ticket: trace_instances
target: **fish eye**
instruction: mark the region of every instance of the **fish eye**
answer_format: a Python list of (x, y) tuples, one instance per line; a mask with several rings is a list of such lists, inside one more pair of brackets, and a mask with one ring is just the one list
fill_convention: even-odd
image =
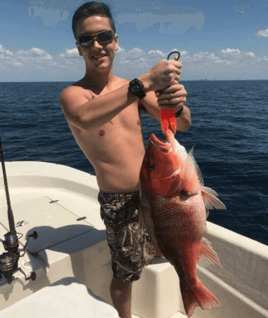
[(184, 196), (189, 196), (189, 193), (184, 190), (182, 190), (181, 189), (180, 194)]
[(150, 172), (155, 169), (155, 164), (149, 161), (148, 160), (147, 166), (147, 170)]
[(182, 201), (185, 201), (189, 199), (190, 197), (189, 193), (183, 190), (181, 190), (180, 193), (180, 197)]
[(184, 190), (181, 190), (180, 192), (180, 196), (182, 200), (186, 200), (190, 198), (191, 197), (198, 195), (198, 192), (193, 192), (195, 193), (188, 192)]

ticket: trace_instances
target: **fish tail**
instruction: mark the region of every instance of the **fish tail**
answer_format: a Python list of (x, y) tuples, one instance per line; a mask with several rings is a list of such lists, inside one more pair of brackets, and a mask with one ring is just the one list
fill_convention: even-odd
[(201, 307), (203, 310), (220, 307), (220, 303), (216, 296), (207, 288), (199, 281), (196, 286), (195, 285), (192, 289), (182, 290), (182, 296), (186, 314), (189, 318), (192, 316), (196, 308), (197, 307)]

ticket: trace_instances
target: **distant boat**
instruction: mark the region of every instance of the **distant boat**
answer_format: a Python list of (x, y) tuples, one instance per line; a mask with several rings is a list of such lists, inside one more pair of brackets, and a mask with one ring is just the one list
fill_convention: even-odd
[[(109, 290), (112, 275), (109, 249), (107, 245), (105, 228), (99, 212), (99, 205), (97, 201), (98, 187), (95, 176), (63, 165), (40, 162), (7, 162), (6, 167), (9, 189), (17, 232), (24, 236), (19, 235), (20, 248), (25, 245), (27, 235), (37, 231), (38, 239), (30, 238), (26, 254), (20, 258), (18, 264), (28, 277), (33, 271), (37, 275), (35, 280), (26, 280), (22, 272), (18, 271), (14, 273), (14, 278), (9, 285), (4, 277), (0, 277), (0, 318), (71, 317), (109, 318), (118, 317), (118, 313), (112, 306)], [(197, 318), (209, 317), (226, 318), (259, 318), (268, 317), (268, 247), (260, 243), (219, 226), (208, 222), (208, 232), (206, 236), (219, 256), (222, 267), (198, 268), (198, 276), (207, 287), (217, 296), (221, 303), (221, 307), (204, 311), (198, 308), (192, 317)], [(165, 261), (158, 259), (144, 269), (140, 280), (133, 284), (132, 309), (133, 317), (154, 318), (174, 318), (185, 317), (179, 286), (179, 279), (172, 265)], [(3, 178), (0, 173), (0, 238), (4, 239), (8, 226)], [(0, 254), (5, 253), (1, 244)]]

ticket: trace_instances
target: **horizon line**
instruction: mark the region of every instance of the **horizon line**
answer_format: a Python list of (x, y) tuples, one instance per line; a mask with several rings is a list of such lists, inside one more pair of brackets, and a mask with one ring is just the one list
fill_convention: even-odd
[[(185, 80), (183, 79), (179, 81), (181, 82), (192, 81), (268, 81), (268, 79), (191, 79), (193, 80), (189, 79)], [(0, 79), (0, 83), (71, 83), (69, 82), (75, 83), (75, 81), (38, 81), (1, 81)]]

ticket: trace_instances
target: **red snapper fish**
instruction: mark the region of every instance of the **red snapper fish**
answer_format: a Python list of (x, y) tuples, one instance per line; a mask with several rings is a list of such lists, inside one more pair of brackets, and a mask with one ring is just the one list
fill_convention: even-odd
[(167, 142), (162, 142), (153, 134), (151, 135), (142, 165), (140, 175), (141, 212), (144, 218), (148, 231), (154, 243), (160, 250), (165, 257), (174, 267), (179, 277), (182, 297), (186, 313), (188, 317), (192, 316), (197, 305), (203, 309), (219, 307), (220, 303), (216, 296), (207, 289), (197, 277), (197, 262), (200, 261), (201, 265), (220, 264), (219, 260), (210, 243), (204, 237), (206, 229), (206, 214), (208, 209), (226, 209), (225, 205), (217, 198), (217, 193), (204, 185), (200, 170), (195, 161), (192, 148), (188, 154), (185, 149), (175, 138), (173, 134), (169, 128), (166, 132)]

